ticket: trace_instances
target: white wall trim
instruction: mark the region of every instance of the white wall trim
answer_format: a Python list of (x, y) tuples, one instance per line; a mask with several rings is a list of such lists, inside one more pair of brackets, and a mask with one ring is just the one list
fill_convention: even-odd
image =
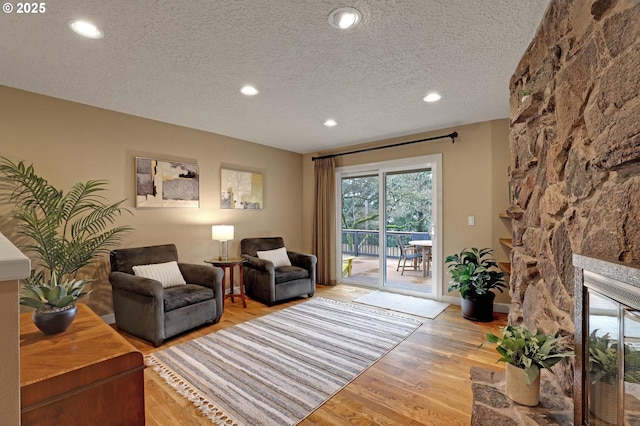
[(494, 312), (507, 313), (509, 313), (510, 305), (511, 304), (503, 303), (494, 303)]
[(101, 319), (107, 324), (112, 325), (110, 324), (115, 324), (116, 322), (114, 313), (110, 313), (112, 314), (108, 314), (101, 316)]
[[(453, 305), (460, 306), (461, 304), (460, 297), (444, 295), (439, 299), (442, 303), (443, 302), (449, 303)], [(508, 313), (510, 308), (510, 304), (504, 303), (494, 303), (493, 308), (494, 312), (504, 313)]]

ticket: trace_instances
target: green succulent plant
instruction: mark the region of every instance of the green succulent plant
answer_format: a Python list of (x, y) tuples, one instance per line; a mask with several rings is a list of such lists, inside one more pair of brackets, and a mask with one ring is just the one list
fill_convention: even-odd
[(47, 282), (45, 282), (43, 271), (34, 274), (23, 282), (20, 295), (20, 304), (36, 308), (39, 312), (44, 312), (62, 310), (71, 306), (78, 300), (90, 294), (92, 290), (84, 291), (90, 280), (77, 280), (73, 279), (65, 282), (58, 282), (55, 272), (51, 274), (51, 279)]
[(17, 164), (0, 156), (0, 194), (13, 208), (13, 216), (16, 221), (15, 232), (19, 238), (15, 243), (33, 260), (34, 268), (30, 277), (22, 281), (22, 293), (21, 304), (34, 307), (40, 310), (53, 307), (59, 308), (74, 304), (80, 298), (89, 294), (83, 290), (89, 281), (75, 279), (78, 270), (108, 253), (111, 248), (119, 243), (123, 234), (132, 228), (126, 225), (114, 226), (115, 220), (128, 210), (122, 206), (123, 200), (112, 204), (106, 203), (102, 194), (106, 189), (106, 180), (92, 180), (76, 183), (65, 193), (51, 185), (34, 171), (33, 165), (26, 166), (22, 161)]
[(551, 367), (565, 358), (573, 356), (574, 352), (569, 349), (568, 338), (560, 336), (559, 332), (554, 334), (544, 334), (540, 329), (532, 333), (525, 325), (510, 325), (501, 328), (502, 335), (498, 336), (487, 332), (486, 337), (489, 342), (497, 344), (496, 349), (502, 357), (497, 362), (506, 362), (524, 370), (527, 384), (531, 384), (538, 376), (540, 369), (546, 368), (551, 371)]
[(481, 249), (473, 248), (470, 250), (464, 249), (461, 253), (448, 256), (445, 261), (448, 265), (448, 269), (451, 276), (450, 286), (448, 291), (459, 290), (461, 296), (467, 300), (471, 297), (484, 295), (495, 289), (503, 292), (502, 288), (506, 288), (504, 281), (505, 273), (498, 270), (496, 261), (490, 258), (494, 250), (487, 248)]

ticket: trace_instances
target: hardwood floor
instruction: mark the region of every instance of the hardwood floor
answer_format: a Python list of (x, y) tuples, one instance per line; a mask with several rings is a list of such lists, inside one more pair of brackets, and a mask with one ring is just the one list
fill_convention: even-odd
[[(478, 348), (485, 341), (484, 334), (490, 331), (496, 333), (499, 327), (506, 324), (506, 314), (496, 314), (492, 323), (477, 323), (462, 319), (458, 306), (450, 306), (434, 320), (416, 317), (424, 322), (420, 328), (303, 421), (300, 425), (469, 425), (472, 400), (469, 370), (471, 366), (480, 366), (502, 371), (504, 367), (495, 363), (499, 355), (491, 345)], [(167, 385), (155, 372), (148, 367), (145, 371), (145, 397), (146, 421), (148, 426), (187, 425), (211, 425), (210, 421), (201, 415), (193, 405)], [(225, 303), (225, 311), (219, 324), (200, 328), (171, 340), (158, 349), (146, 342), (122, 333), (144, 355), (272, 312), (305, 301), (302, 299), (269, 308), (248, 298), (246, 310), (237, 298), (234, 305), (229, 299)], [(316, 295), (340, 301), (349, 302), (372, 290), (340, 285), (335, 287), (319, 286)]]

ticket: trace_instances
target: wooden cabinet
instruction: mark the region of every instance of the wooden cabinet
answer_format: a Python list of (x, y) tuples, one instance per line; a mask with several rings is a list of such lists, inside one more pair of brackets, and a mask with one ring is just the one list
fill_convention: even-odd
[(64, 333), (46, 336), (32, 324), (31, 313), (21, 314), (20, 319), (20, 371), (21, 417), (23, 425), (145, 425), (144, 402), (144, 362), (142, 354), (85, 305), (78, 303), (78, 314), (71, 326)]

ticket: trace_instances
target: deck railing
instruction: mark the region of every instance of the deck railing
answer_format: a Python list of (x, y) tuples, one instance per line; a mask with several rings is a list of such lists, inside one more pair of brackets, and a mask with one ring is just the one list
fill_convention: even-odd
[[(342, 251), (343, 255), (347, 255), (365, 257), (378, 258), (379, 254), (379, 240), (381, 231), (375, 230), (353, 229), (342, 229)], [(397, 237), (399, 235), (404, 244), (408, 244), (411, 239), (413, 232), (405, 231), (387, 231), (387, 239), (386, 243), (387, 251), (386, 256), (392, 258), (400, 258), (400, 251), (397, 242)]]

